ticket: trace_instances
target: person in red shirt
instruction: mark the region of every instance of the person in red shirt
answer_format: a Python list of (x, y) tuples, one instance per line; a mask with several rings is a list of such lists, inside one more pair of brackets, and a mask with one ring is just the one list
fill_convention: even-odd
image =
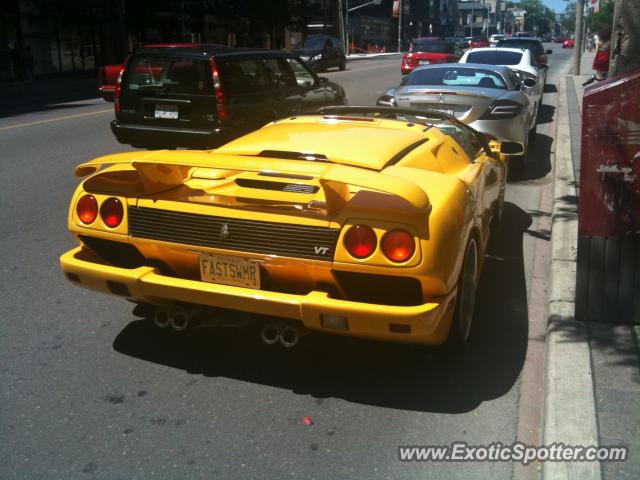
[(592, 67), (596, 72), (596, 80), (603, 80), (607, 78), (609, 68), (610, 50), (610, 30), (603, 30), (598, 33), (599, 39)]

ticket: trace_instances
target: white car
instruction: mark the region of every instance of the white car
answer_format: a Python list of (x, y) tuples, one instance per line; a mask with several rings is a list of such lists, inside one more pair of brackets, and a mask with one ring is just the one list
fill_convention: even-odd
[(506, 38), (506, 35), (502, 34), (494, 34), (490, 36), (489, 40), (490, 46), (494, 47), (497, 46), (498, 42), (503, 39)]
[(531, 102), (534, 106), (533, 110), (537, 116), (544, 92), (544, 86), (546, 82), (546, 68), (539, 68), (529, 49), (523, 49), (500, 47), (489, 47), (487, 48), (478, 48), (465, 52), (459, 61), (461, 63), (467, 63), (497, 65), (507, 66), (517, 74), (521, 81), (529, 78), (536, 80), (536, 87), (524, 89), (529, 97)]

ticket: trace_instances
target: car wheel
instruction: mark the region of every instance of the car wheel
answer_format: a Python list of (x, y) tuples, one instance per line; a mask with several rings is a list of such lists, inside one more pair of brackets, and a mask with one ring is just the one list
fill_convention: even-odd
[(502, 188), (498, 198), (496, 207), (493, 218), (493, 223), (498, 224), (502, 220), (504, 212), (505, 194), (505, 190), (506, 189)]
[(457, 350), (464, 346), (467, 342), (470, 335), (476, 300), (476, 296), (478, 273), (478, 254), (476, 240), (472, 237), (468, 243), (465, 251), (463, 263), (458, 282), (458, 289), (454, 314), (447, 342), (448, 347)]
[(346, 68), (346, 58), (343, 58), (340, 63), (339, 65), (339, 69), (340, 71), (344, 71)]

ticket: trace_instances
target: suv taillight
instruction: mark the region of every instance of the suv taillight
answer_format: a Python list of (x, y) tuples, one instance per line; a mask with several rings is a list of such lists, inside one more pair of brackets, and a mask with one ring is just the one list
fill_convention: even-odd
[(217, 114), (220, 121), (227, 121), (229, 118), (229, 113), (227, 109), (227, 104), (226, 99), (220, 78), (220, 76), (214, 56), (211, 59), (211, 67), (214, 90), (216, 105)]
[(121, 112), (121, 106), (120, 99), (122, 87), (122, 78), (125, 70), (124, 66), (120, 71), (118, 75), (115, 88), (114, 99), (114, 107), (116, 115)]

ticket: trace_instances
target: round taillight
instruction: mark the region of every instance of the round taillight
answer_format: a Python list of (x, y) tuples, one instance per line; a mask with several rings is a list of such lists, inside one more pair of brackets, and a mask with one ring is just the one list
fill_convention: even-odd
[(96, 219), (98, 212), (98, 203), (96, 199), (93, 195), (83, 195), (78, 201), (76, 207), (76, 212), (78, 217), (82, 223), (86, 224), (90, 224)]
[(375, 232), (370, 227), (363, 225), (358, 225), (350, 228), (344, 236), (344, 244), (347, 250), (353, 257), (361, 259), (370, 256), (375, 251), (377, 243), (377, 238)]
[(392, 261), (398, 263), (407, 261), (413, 255), (415, 248), (415, 242), (413, 237), (407, 232), (403, 230), (394, 230), (385, 234), (382, 240), (382, 249), (386, 257)]
[(117, 227), (122, 221), (124, 213), (122, 202), (118, 199), (114, 197), (110, 197), (102, 203), (100, 210), (100, 214), (103, 221), (108, 227), (113, 228)]

